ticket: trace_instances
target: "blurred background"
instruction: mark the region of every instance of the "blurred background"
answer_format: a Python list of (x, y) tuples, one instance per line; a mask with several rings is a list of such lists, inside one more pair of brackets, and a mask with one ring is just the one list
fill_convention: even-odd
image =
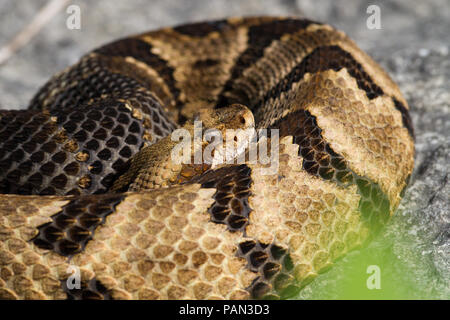
[[(0, 65), (0, 109), (23, 109), (37, 90), (53, 74), (74, 63), (86, 52), (105, 43), (121, 37), (162, 27), (196, 21), (243, 15), (284, 15), (305, 17), (327, 23), (346, 32), (357, 44), (383, 66), (398, 84), (410, 106), (416, 134), (416, 166), (410, 185), (398, 211), (384, 233), (363, 250), (353, 252), (341, 260), (328, 272), (321, 275), (296, 298), (305, 299), (367, 298), (380, 299), (450, 299), (450, 188), (448, 180), (450, 145), (450, 61), (449, 56), (450, 34), (450, 0), (444, 0), (249, 0), (133, 0), (121, 1), (99, 0), (65, 1), (61, 10), (53, 15), (38, 34)], [(4, 46), (33, 19), (49, 0), (0, 0), (0, 48)], [(366, 267), (370, 264), (378, 265), (381, 270), (382, 290), (368, 290), (366, 286)], [(69, 15), (66, 10), (69, 5), (77, 5), (80, 9), (80, 29), (71, 30), (65, 25)], [(380, 7), (381, 29), (368, 29), (367, 20), (371, 14), (366, 11), (371, 4)]]

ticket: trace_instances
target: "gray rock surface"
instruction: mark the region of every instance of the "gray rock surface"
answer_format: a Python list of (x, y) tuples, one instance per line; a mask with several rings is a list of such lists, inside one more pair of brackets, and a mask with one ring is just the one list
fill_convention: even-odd
[[(450, 188), (448, 179), (450, 146), (450, 59), (449, 55), (450, 33), (450, 4), (448, 0), (371, 1), (337, 0), (273, 0), (199, 0), (189, 1), (159, 0), (97, 1), (79, 0), (73, 2), (81, 7), (81, 30), (68, 30), (65, 23), (67, 15), (63, 10), (24, 48), (0, 67), (0, 109), (23, 109), (35, 91), (54, 73), (75, 62), (82, 54), (108, 41), (131, 34), (174, 24), (230, 16), (263, 14), (304, 16), (331, 24), (344, 31), (387, 70), (400, 87), (410, 105), (416, 136), (416, 166), (410, 185), (398, 210), (385, 232), (374, 240), (367, 248), (351, 253), (341, 260), (328, 272), (321, 275), (297, 297), (303, 299), (326, 298), (366, 298), (450, 299)], [(0, 0), (0, 47), (29, 21), (46, 1)], [(365, 286), (366, 270), (360, 268), (366, 264), (380, 264), (382, 285), (386, 290), (359, 296), (358, 286)], [(373, 3), (381, 8), (381, 30), (369, 30), (366, 25), (367, 16), (366, 9)], [(345, 295), (350, 287), (353, 294)]]

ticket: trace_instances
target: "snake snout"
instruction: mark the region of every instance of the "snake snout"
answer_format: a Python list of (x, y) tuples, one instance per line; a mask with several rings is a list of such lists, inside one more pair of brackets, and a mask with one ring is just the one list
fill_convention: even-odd
[(229, 129), (242, 129), (244, 130), (254, 128), (255, 124), (254, 116), (252, 112), (249, 108), (244, 105), (240, 104), (233, 104), (226, 107), (219, 109), (218, 112), (220, 112), (220, 118), (222, 122)]

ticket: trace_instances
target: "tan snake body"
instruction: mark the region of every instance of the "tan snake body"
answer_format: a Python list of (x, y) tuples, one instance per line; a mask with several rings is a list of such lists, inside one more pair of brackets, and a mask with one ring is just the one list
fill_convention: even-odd
[[(0, 299), (21, 299), (109, 298), (118, 299), (217, 299), (282, 298), (291, 296), (348, 251), (362, 245), (380, 229), (397, 208), (414, 163), (414, 137), (407, 103), (390, 77), (366, 54), (341, 32), (327, 25), (304, 19), (264, 17), (255, 17), (196, 23), (150, 32), (116, 41), (87, 54), (76, 64), (56, 75), (35, 96), (26, 111), (0, 111)], [(280, 129), (279, 166), (276, 174), (262, 175), (263, 164), (227, 164), (212, 168), (206, 165), (187, 165), (177, 168), (156, 159), (149, 165), (145, 160), (167, 149), (165, 142), (156, 143), (177, 127), (190, 121), (198, 110), (219, 110), (233, 104), (245, 105), (252, 111), (257, 128)], [(137, 174), (130, 174), (137, 162), (137, 167), (148, 165), (147, 177), (159, 188), (146, 191), (146, 182), (129, 192), (124, 192)], [(70, 265), (79, 269), (82, 288), (69, 289), (67, 280), (72, 274)], [(118, 188), (112, 187), (124, 173), (130, 178)]]

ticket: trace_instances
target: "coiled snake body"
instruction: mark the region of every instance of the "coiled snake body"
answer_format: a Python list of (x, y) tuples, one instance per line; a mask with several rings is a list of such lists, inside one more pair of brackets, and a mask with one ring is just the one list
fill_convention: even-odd
[[(382, 227), (396, 209), (413, 168), (414, 146), (413, 131), (407, 104), (396, 85), (382, 69), (341, 32), (329, 26), (304, 19), (253, 17), (190, 24), (129, 37), (104, 46), (83, 57), (78, 63), (53, 77), (34, 97), (27, 110), (0, 112), (0, 299), (21, 299), (109, 298), (118, 299), (217, 299), (284, 298), (294, 294), (346, 252), (363, 244)], [(192, 121), (198, 113), (211, 124), (220, 125), (216, 120), (225, 117), (228, 121), (222, 129), (242, 118), (258, 128), (279, 129), (278, 171), (273, 174), (261, 174), (266, 165), (257, 163), (210, 165), (189, 164), (175, 165), (166, 157), (170, 144), (164, 137), (181, 125), (191, 128)]]

